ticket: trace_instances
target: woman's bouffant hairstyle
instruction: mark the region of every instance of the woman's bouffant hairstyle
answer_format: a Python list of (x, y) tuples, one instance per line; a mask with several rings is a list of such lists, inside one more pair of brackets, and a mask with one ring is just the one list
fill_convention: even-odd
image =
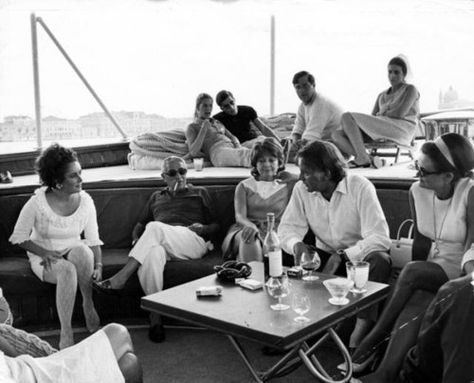
[(257, 168), (257, 163), (260, 158), (265, 155), (269, 155), (277, 158), (279, 165), (278, 172), (282, 171), (285, 169), (283, 148), (276, 138), (271, 137), (267, 137), (262, 141), (256, 142), (253, 147), (251, 154), (251, 167), (252, 165), (251, 175), (257, 179), (258, 179), (259, 175)]
[(406, 62), (401, 58), (402, 57), (397, 56), (395, 57), (394, 57), (389, 61), (388, 65), (395, 65), (400, 66), (405, 77), (407, 74), (408, 70)]
[(35, 163), (35, 170), (39, 175), (41, 184), (50, 188), (55, 188), (58, 183), (63, 183), (65, 176), (65, 171), (68, 164), (74, 162), (78, 161), (77, 154), (72, 149), (66, 148), (56, 143), (53, 143), (40, 154)]
[(326, 172), (330, 174), (330, 179), (337, 183), (343, 179), (346, 175), (346, 163), (339, 149), (333, 144), (329, 142), (317, 140), (305, 146), (298, 152), (297, 157), (298, 158), (304, 161), (305, 165), (309, 167), (312, 170)]
[(437, 138), (437, 140), (442, 140), (448, 149), (454, 163), (454, 167), (449, 161), (445, 155), (440, 150), (434, 141), (425, 142), (422, 146), (420, 150), (432, 160), (436, 168), (436, 171), (443, 172), (451, 172), (455, 175), (455, 180), (466, 177), (473, 177), (472, 170), (474, 167), (474, 149), (468, 138), (456, 133), (446, 133)]
[(194, 116), (197, 117), (198, 115), (198, 109), (203, 101), (207, 99), (210, 99), (212, 103), (213, 102), (213, 98), (208, 94), (206, 93), (202, 93), (198, 95), (196, 99), (196, 103)]

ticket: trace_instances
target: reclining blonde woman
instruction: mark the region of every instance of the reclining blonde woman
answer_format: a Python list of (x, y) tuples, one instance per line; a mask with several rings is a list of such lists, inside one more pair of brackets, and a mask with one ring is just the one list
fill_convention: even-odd
[(211, 117), (213, 105), (213, 99), (209, 94), (203, 93), (196, 98), (195, 118), (194, 122), (189, 125), (186, 130), (186, 138), (190, 153), (192, 157), (204, 157), (210, 160), (213, 166), (220, 167), (250, 167), (250, 159), (251, 149), (241, 146), (239, 140), (227, 130), (221, 122)]

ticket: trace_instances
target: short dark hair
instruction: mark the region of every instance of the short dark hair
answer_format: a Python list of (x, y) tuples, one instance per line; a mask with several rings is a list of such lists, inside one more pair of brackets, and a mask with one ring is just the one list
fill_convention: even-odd
[(394, 57), (389, 61), (388, 65), (396, 65), (402, 68), (402, 71), (405, 77), (407, 74), (407, 65), (406, 63), (401, 57), (397, 56), (395, 57)]
[(346, 175), (346, 171), (345, 169), (347, 166), (341, 153), (335, 145), (329, 142), (316, 140), (303, 147), (297, 154), (297, 158), (302, 159), (311, 170), (318, 170), (324, 172), (329, 172), (331, 180), (337, 183), (343, 179)]
[(205, 93), (200, 93), (197, 97), (196, 99), (195, 110), (194, 116), (197, 117), (197, 110), (201, 104), (205, 99), (210, 99), (212, 103), (213, 101), (213, 99), (209, 94)]
[(226, 90), (222, 90), (218, 92), (216, 96), (216, 102), (219, 107), (221, 106), (222, 102), (224, 102), (227, 98), (231, 97), (230, 98), (234, 99), (234, 98), (233, 94), (229, 91)]
[(299, 79), (307, 75), (308, 81), (311, 85), (315, 86), (315, 80), (314, 76), (310, 73), (306, 71), (299, 71), (301, 72), (297, 72), (293, 77), (292, 84), (295, 85), (298, 83)]
[(252, 149), (251, 156), (251, 167), (252, 165), (251, 175), (258, 179), (259, 174), (256, 167), (259, 158), (266, 154), (276, 157), (278, 159), (279, 165), (278, 171), (282, 171), (285, 169), (283, 148), (276, 138), (272, 137), (266, 137), (263, 141), (259, 141), (255, 143)]
[(450, 172), (454, 173), (456, 179), (467, 177), (472, 177), (472, 170), (474, 167), (474, 150), (470, 141), (465, 137), (456, 133), (445, 133), (436, 139), (442, 139), (446, 145), (450, 153), (455, 166), (453, 167), (443, 153), (438, 148), (434, 141), (425, 142), (421, 147), (421, 152), (428, 156), (433, 162), (436, 168), (435, 170), (441, 172)]
[(62, 146), (57, 143), (53, 143), (41, 153), (35, 162), (35, 169), (39, 175), (41, 184), (50, 188), (54, 188), (59, 183), (63, 183), (65, 176), (65, 171), (68, 164), (79, 160), (75, 151), (71, 149)]

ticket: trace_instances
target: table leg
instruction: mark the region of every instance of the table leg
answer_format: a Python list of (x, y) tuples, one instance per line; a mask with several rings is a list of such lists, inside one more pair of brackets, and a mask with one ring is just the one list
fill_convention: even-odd
[[(251, 363), (239, 341), (231, 335), (227, 335), (230, 341), (241, 357), (247, 367), (253, 376), (256, 382), (263, 383), (275, 377), (280, 377), (290, 373), (302, 362), (311, 373), (321, 381), (325, 383), (346, 383), (351, 380), (353, 367), (349, 352), (334, 330), (330, 327), (324, 336), (316, 342), (313, 346), (309, 347), (306, 342), (301, 343), (293, 348), (282, 358), (274, 365), (264, 372), (260, 372), (255, 369)], [(348, 367), (344, 377), (340, 380), (334, 380), (326, 371), (314, 354), (315, 350), (319, 347), (328, 336), (331, 337), (344, 357), (345, 362)]]
[(256, 382), (261, 383), (265, 382), (276, 376), (283, 376), (293, 371), (293, 367), (297, 364), (301, 362), (298, 356), (298, 350), (300, 349), (300, 345), (296, 346), (292, 349), (281, 359), (277, 363), (267, 370), (263, 372), (257, 371), (253, 366), (249, 360), (243, 348), (237, 339), (231, 335), (227, 335), (232, 344), (239, 354), (247, 367), (253, 376)]
[(334, 341), (341, 352), (348, 367), (344, 377), (340, 380), (335, 380), (331, 378), (313, 353), (317, 347), (321, 342), (321, 340), (310, 348), (306, 345), (299, 349), (299, 356), (305, 365), (312, 374), (324, 383), (346, 383), (351, 380), (353, 367), (350, 355), (347, 349), (336, 333), (331, 327), (327, 330), (329, 335)]

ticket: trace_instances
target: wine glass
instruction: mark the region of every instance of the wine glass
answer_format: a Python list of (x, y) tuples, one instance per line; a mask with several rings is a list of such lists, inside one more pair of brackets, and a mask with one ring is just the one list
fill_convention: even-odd
[(278, 303), (270, 306), (274, 310), (278, 311), (287, 310), (290, 306), (282, 303), (282, 298), (288, 296), (289, 292), (289, 286), (288, 277), (284, 274), (280, 277), (270, 277), (266, 284), (267, 291), (270, 296), (278, 299)]
[(299, 315), (293, 319), (295, 322), (303, 324), (309, 321), (309, 319), (303, 315), (310, 311), (311, 303), (308, 295), (300, 292), (301, 293), (294, 293), (292, 299), (292, 309)]
[(304, 275), (302, 279), (305, 281), (314, 281), (320, 278), (312, 273), (319, 268), (321, 262), (319, 256), (314, 247), (308, 247), (302, 254), (300, 263), (302, 268), (306, 271), (308, 271), (308, 273)]

